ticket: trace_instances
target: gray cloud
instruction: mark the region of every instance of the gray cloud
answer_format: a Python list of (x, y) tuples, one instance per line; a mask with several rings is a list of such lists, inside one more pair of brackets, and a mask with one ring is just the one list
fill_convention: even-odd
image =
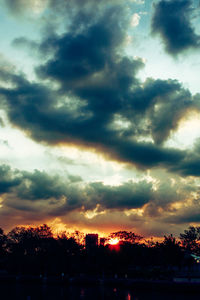
[[(111, 5), (109, 6), (101, 6), (101, 12), (96, 12), (91, 20), (89, 13), (82, 16), (80, 10), (75, 6), (75, 14), (71, 17), (68, 29), (61, 34), (51, 32), (37, 45), (39, 53), (44, 56), (45, 62), (36, 68), (36, 74), (42, 82), (38, 83), (30, 82), (21, 74), (15, 74), (0, 70), (1, 79), (11, 83), (12, 88), (0, 88), (0, 94), (4, 100), (3, 107), (7, 112), (10, 122), (25, 131), (30, 136), (37, 141), (52, 144), (66, 143), (94, 149), (113, 159), (132, 164), (142, 168), (162, 167), (172, 171), (180, 173), (191, 152), (165, 147), (164, 143), (178, 127), (180, 120), (193, 110), (199, 110), (200, 98), (198, 94), (194, 96), (176, 80), (161, 80), (147, 79), (143, 84), (137, 77), (138, 72), (144, 65), (141, 59), (134, 59), (124, 55), (122, 49), (129, 23), (129, 14), (123, 6)], [(90, 7), (89, 1), (84, 4)], [(50, 5), (57, 5), (53, 1)], [(57, 87), (52, 88), (56, 83)]]
[(145, 214), (151, 216), (155, 215), (156, 210), (160, 208), (169, 210), (172, 203), (182, 201), (188, 197), (192, 197), (192, 193), (198, 190), (195, 185), (184, 185), (179, 181), (173, 184), (169, 178), (162, 181), (155, 188), (152, 182), (148, 182), (144, 180), (136, 182), (131, 181), (125, 182), (117, 186), (106, 185), (102, 182), (96, 182), (84, 183), (79, 176), (66, 175), (64, 178), (58, 175), (50, 175), (43, 171), (36, 170), (32, 172), (13, 170), (8, 165), (1, 165), (0, 192), (4, 200), (4, 205), (13, 208), (24, 211), (42, 212), (44, 210), (47, 215), (57, 216), (67, 214), (71, 211), (75, 210), (82, 211), (86, 211), (96, 209), (100, 212), (106, 210), (119, 210), (139, 208), (145, 207)]
[(96, 201), (102, 208), (111, 209), (124, 209), (122, 208), (128, 209), (137, 208), (141, 207), (148, 202), (153, 198), (152, 184), (145, 181), (141, 181), (138, 183), (134, 183), (130, 181), (118, 186), (106, 186), (101, 182), (93, 183), (89, 184), (86, 189), (87, 197), (92, 199), (96, 199)]
[(200, 166), (200, 140), (198, 139), (197, 139), (194, 144), (190, 151), (188, 151), (188, 153), (182, 161), (171, 167), (171, 171), (176, 172), (177, 172), (182, 176), (200, 176), (200, 170), (199, 172)]
[[(200, 159), (198, 143), (192, 150), (182, 150), (166, 147), (165, 143), (179, 126), (180, 121), (193, 111), (200, 111), (200, 95), (194, 96), (176, 80), (165, 80), (148, 78), (144, 83), (139, 80), (138, 73), (144, 66), (143, 60), (127, 56), (124, 51), (124, 44), (132, 15), (131, 6), (129, 12), (124, 1), (48, 0), (48, 9), (42, 16), (44, 25), (40, 41), (34, 41), (21, 37), (13, 40), (13, 46), (32, 49), (32, 54), (39, 55), (38, 65), (35, 69), (36, 81), (30, 81), (23, 75), (10, 68), (0, 68), (0, 76), (2, 84), (0, 89), (1, 107), (6, 113), (11, 124), (19, 128), (34, 140), (51, 145), (69, 144), (94, 150), (111, 159), (137, 166), (142, 169), (161, 168), (185, 176), (200, 176)], [(12, 215), (16, 224), (23, 220), (31, 222), (40, 222), (59, 216), (64, 220), (77, 224), (85, 224), (91, 228), (104, 228), (121, 225), (131, 229), (136, 226), (147, 232), (163, 232), (172, 228), (169, 224), (198, 221), (197, 208), (189, 212), (176, 210), (172, 204), (194, 198), (192, 192), (198, 192), (197, 187), (177, 180), (173, 185), (169, 177), (157, 183), (156, 190), (153, 183), (145, 180), (137, 182), (129, 181), (117, 186), (112, 186), (99, 182), (84, 183), (79, 176), (69, 175), (65, 177), (36, 170), (32, 172), (13, 170), (8, 165), (0, 166), (0, 194), (3, 201), (0, 213), (2, 222), (10, 221)], [(198, 47), (199, 39), (192, 26), (190, 1), (162, 1), (156, 3), (152, 24), (154, 33), (159, 33), (167, 50), (171, 55), (176, 55), (188, 49)], [(23, 8), (23, 0), (5, 2), (12, 13), (22, 15), (34, 4), (29, 0)], [(133, 211), (128, 217), (123, 211), (142, 208), (145, 212), (141, 216)], [(85, 213), (94, 209), (98, 214), (89, 220)], [(77, 165), (75, 161), (60, 157), (61, 163)]]
[(155, 4), (154, 5), (154, 14), (152, 20), (152, 32), (155, 34), (159, 34), (162, 39), (164, 43), (165, 49), (168, 53), (175, 56), (183, 52), (188, 49), (199, 48), (200, 44), (200, 36), (195, 33), (195, 30), (192, 24), (192, 0), (162, 0)]
[[(43, 171), (36, 170), (32, 173), (27, 171), (13, 170), (8, 165), (2, 165), (0, 168), (1, 173), (0, 182), (0, 193), (4, 195), (5, 205), (21, 210), (36, 210), (43, 207), (51, 214), (59, 215), (65, 214), (72, 210), (81, 209), (86, 210), (95, 209), (98, 204), (101, 209), (120, 209), (141, 207), (152, 198), (152, 184), (143, 181), (136, 183), (130, 181), (119, 186), (108, 186), (100, 182), (84, 184), (79, 176), (75, 176), (69, 175), (64, 178), (57, 175), (49, 175)], [(47, 208), (47, 204), (53, 204), (51, 212), (51, 205)]]
[[(2, 222), (14, 215), (13, 220), (8, 222), (8, 226), (13, 226), (18, 222), (39, 223), (59, 216), (63, 221), (70, 224), (83, 225), (89, 228), (98, 228), (110, 230), (112, 228), (118, 228), (122, 225), (131, 228), (135, 227), (140, 228), (139, 231), (148, 234), (153, 231), (154, 233), (159, 235), (167, 232), (173, 228), (168, 224), (176, 224), (177, 228), (184, 224), (188, 224), (191, 222), (198, 222), (199, 200), (198, 196), (199, 192), (199, 187), (192, 181), (184, 182), (178, 177), (174, 177), (172, 181), (169, 177), (164, 177), (155, 185), (151, 182), (145, 180), (141, 180), (137, 182), (128, 181), (116, 186), (107, 185), (102, 182), (96, 182), (84, 183), (79, 176), (66, 175), (64, 178), (58, 175), (47, 174), (46, 172), (37, 170), (30, 172), (13, 169), (6, 165), (0, 165), (0, 184), (1, 208), (0, 213)], [(190, 206), (180, 209), (176, 209), (173, 204), (179, 202), (180, 204), (187, 201), (190, 198)], [(87, 219), (87, 213), (94, 211), (98, 215)], [(143, 215), (138, 215), (134, 209), (143, 208)], [(125, 214), (128, 209), (131, 215)], [(159, 223), (160, 227), (156, 229)]]
[[(89, 104), (82, 104), (81, 101), (73, 97), (67, 102), (62, 103), (63, 96), (59, 96), (58, 92), (51, 90), (43, 85), (30, 83), (21, 76), (7, 74), (6, 78), (10, 78), (17, 87), (12, 89), (1, 88), (0, 93), (4, 95), (5, 103), (10, 121), (19, 127), (31, 134), (34, 139), (52, 144), (59, 143), (70, 143), (87, 147), (94, 148), (117, 160), (135, 164), (142, 167), (147, 167), (162, 166), (168, 168), (172, 167), (176, 163), (180, 163), (188, 153), (180, 150), (164, 148), (149, 142), (136, 142), (139, 136), (147, 136), (155, 135), (157, 139), (162, 140), (162, 131), (156, 130), (156, 122), (159, 118), (153, 106), (158, 105), (160, 110), (164, 116), (162, 122), (166, 124), (168, 135), (169, 135), (174, 126), (176, 128), (178, 121), (189, 109), (193, 109), (196, 105), (189, 93), (183, 89), (178, 83), (161, 81), (155, 82), (152, 87), (152, 79), (143, 89), (137, 88), (133, 93), (123, 100), (123, 107), (120, 101), (111, 103), (117, 99), (110, 93), (103, 95), (97, 93), (97, 98), (88, 99)], [(134, 103), (135, 98), (137, 103), (141, 97), (139, 93), (146, 94), (148, 100), (153, 97), (151, 104), (145, 105), (138, 110)], [(116, 114), (131, 124), (128, 128), (119, 128), (115, 127), (114, 118)], [(165, 106), (170, 106), (170, 100), (176, 109), (169, 114), (164, 115)], [(159, 90), (159, 85), (165, 87)], [(168, 119), (171, 125), (171, 129), (167, 121)], [(123, 95), (116, 96), (122, 98)], [(164, 102), (168, 99), (168, 104)], [(175, 88), (175, 92), (171, 91)], [(164, 132), (164, 124), (162, 129)], [(144, 90), (147, 89), (148, 93)]]
[(195, 191), (196, 195), (194, 198), (190, 198), (190, 203), (186, 205), (181, 207), (180, 209), (173, 212), (171, 213), (173, 214), (166, 214), (166, 216), (164, 216), (163, 221), (167, 223), (181, 224), (185, 224), (200, 223), (200, 211), (199, 207), (200, 201), (200, 191), (198, 186), (194, 187), (193, 191)]
[(1, 165), (0, 168), (0, 194), (2, 194), (10, 191), (13, 187), (18, 186), (21, 181), (21, 178), (16, 171), (13, 172), (9, 166), (5, 165)]

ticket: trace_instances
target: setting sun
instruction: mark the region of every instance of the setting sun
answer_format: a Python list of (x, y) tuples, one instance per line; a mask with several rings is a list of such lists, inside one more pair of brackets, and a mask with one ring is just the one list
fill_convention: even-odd
[(119, 239), (117, 238), (112, 238), (114, 239), (110, 239), (108, 243), (111, 245), (117, 245), (119, 243)]

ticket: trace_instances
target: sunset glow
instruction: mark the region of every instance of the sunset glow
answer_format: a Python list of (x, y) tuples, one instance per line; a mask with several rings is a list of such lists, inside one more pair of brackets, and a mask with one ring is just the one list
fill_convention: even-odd
[[(1, 299), (33, 299), (42, 295), (46, 299), (85, 299), (110, 299), (133, 300), (145, 297), (162, 299), (163, 295), (171, 299), (168, 290), (178, 296), (179, 292), (198, 295), (200, 287), (200, 88), (199, 80), (200, 68), (200, 0), (0, 0), (0, 35), (1, 39), (0, 60), (0, 285), (8, 296)], [(33, 295), (28, 287), (34, 288)]]
[(119, 243), (119, 239), (115, 238), (111, 239), (108, 241), (108, 244), (113, 245), (117, 245)]
[[(1, 44), (0, 59), (0, 226), (8, 231), (18, 225), (33, 226), (46, 223), (52, 226), (54, 235), (65, 232), (97, 233), (101, 236), (109, 237), (110, 232), (128, 230), (145, 237), (161, 237), (170, 233), (177, 235), (193, 223), (200, 224), (199, 203), (200, 167), (200, 130), (199, 45), (200, 35), (197, 14), (200, 10), (199, 0), (73, 0), (69, 1), (65, 0), (1, 0), (0, 5)], [(110, 245), (119, 244), (117, 239), (109, 241)]]

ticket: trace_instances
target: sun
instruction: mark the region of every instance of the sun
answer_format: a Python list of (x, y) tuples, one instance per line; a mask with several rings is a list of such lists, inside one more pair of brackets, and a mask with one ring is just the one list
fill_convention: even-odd
[(107, 242), (111, 245), (117, 245), (119, 243), (119, 239), (117, 238), (113, 238), (111, 239)]

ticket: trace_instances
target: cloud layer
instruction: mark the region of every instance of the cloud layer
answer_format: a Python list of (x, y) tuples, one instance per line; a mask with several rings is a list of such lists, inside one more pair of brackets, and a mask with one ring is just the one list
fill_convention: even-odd
[[(6, 219), (13, 215), (13, 219), (8, 220), (8, 226), (13, 226), (17, 220), (22, 224), (25, 222), (42, 222), (42, 220), (51, 220), (59, 217), (65, 222), (72, 225), (77, 221), (77, 226), (84, 226), (94, 228), (106, 228), (109, 223), (109, 228), (118, 226), (114, 216), (121, 215), (125, 227), (126, 221), (128, 228), (140, 226), (140, 232), (148, 231), (145, 224), (149, 223), (149, 233), (156, 222), (161, 222), (166, 231), (169, 225), (175, 221), (177, 225), (184, 223), (190, 220), (197, 220), (197, 208), (194, 214), (192, 200), (197, 206), (199, 190), (193, 182), (186, 184), (177, 178), (174, 182), (168, 179), (162, 180), (155, 182), (142, 179), (139, 181), (128, 181), (115, 186), (107, 185), (102, 182), (96, 182), (84, 183), (80, 177), (52, 175), (37, 170), (30, 172), (14, 169), (7, 165), (1, 165), (1, 183), (0, 187), (1, 207), (0, 212), (2, 225)], [(177, 212), (176, 205), (178, 202), (181, 206), (182, 200), (187, 205)], [(159, 228), (155, 233), (160, 234)], [(186, 203), (190, 199), (190, 205)], [(112, 220), (111, 214), (113, 214), (113, 225)], [(104, 224), (100, 224), (100, 219)], [(198, 194), (195, 197), (194, 192)]]
[[(147, 12), (141, 13), (138, 7), (144, 5), (143, 1), (125, 1), (52, 0), (46, 1), (44, 6), (42, 1), (28, 1), (19, 0), (14, 2), (8, 0), (4, 3), (12, 15), (17, 16), (19, 20), (38, 5), (38, 25), (41, 31), (39, 38), (34, 40), (19, 35), (12, 42), (13, 49), (21, 49), (26, 52), (30, 50), (36, 62), (33, 69), (34, 77), (29, 76), (4, 62), (0, 67), (0, 93), (1, 101), (0, 108), (6, 116), (10, 128), (16, 127), (30, 139), (47, 147), (55, 148), (65, 145), (95, 152), (103, 156), (105, 160), (117, 161), (121, 165), (132, 170), (136, 167), (144, 175), (137, 179), (125, 179), (114, 185), (106, 184), (103, 179), (86, 181), (78, 175), (61, 175), (56, 172), (51, 174), (44, 170), (27, 171), (13, 168), (7, 164), (0, 164), (0, 212), (2, 223), (14, 216), (14, 222), (22, 223), (47, 220), (58, 217), (64, 222), (83, 226), (103, 228), (115, 226), (130, 227), (139, 228), (148, 234), (152, 232), (159, 234), (176, 226), (176, 230), (186, 222), (199, 221), (197, 214), (199, 189), (200, 149), (198, 139), (192, 148), (179, 149), (170, 144), (170, 138), (179, 129), (180, 123), (193, 113), (200, 113), (200, 94), (194, 94), (173, 76), (167, 79), (151, 78), (140, 79), (140, 72), (145, 69), (144, 59), (127, 53), (127, 36), (131, 36), (144, 25), (143, 17)], [(188, 0), (161, 0), (154, 4), (151, 26), (152, 33), (159, 35), (168, 54), (176, 56), (190, 49), (197, 49), (199, 45), (199, 36), (195, 30), (193, 16), (192, 2)], [(133, 41), (133, 48), (137, 46)]]
[[(35, 72), (41, 82), (34, 83), (27, 80), (23, 75), (10, 73), (2, 70), (0, 74), (2, 80), (10, 81), (11, 88), (1, 88), (0, 92), (4, 99), (4, 103), (10, 122), (25, 131), (35, 140), (51, 144), (59, 144), (63, 143), (74, 144), (80, 147), (87, 147), (95, 149), (113, 159), (133, 164), (142, 168), (163, 167), (170, 170), (174, 170), (173, 166), (176, 161), (181, 173), (181, 167), (187, 160), (187, 152), (165, 147), (164, 143), (178, 127), (180, 121), (191, 111), (199, 111), (199, 95), (194, 96), (176, 80), (156, 80), (149, 78), (143, 84), (137, 77), (138, 71), (145, 66), (140, 58), (134, 59), (123, 54), (122, 49), (129, 23), (127, 12), (122, 6), (115, 5), (108, 8), (101, 9), (101, 13), (91, 20), (89, 15), (85, 15), (83, 19), (79, 16), (79, 12), (73, 17), (68, 31), (61, 34), (53, 34), (46, 37), (37, 45), (40, 55), (47, 58), (46, 62), (36, 67)], [(78, 17), (80, 22), (80, 26), (74, 26)], [(23, 38), (21, 42), (30, 43)]]
[(154, 14), (152, 20), (152, 33), (160, 35), (164, 44), (165, 50), (171, 55), (175, 56), (183, 52), (188, 49), (198, 49), (200, 45), (200, 37), (195, 31), (195, 29), (192, 23), (194, 8), (192, 8), (193, 1), (189, 0), (162, 0), (154, 5)]

